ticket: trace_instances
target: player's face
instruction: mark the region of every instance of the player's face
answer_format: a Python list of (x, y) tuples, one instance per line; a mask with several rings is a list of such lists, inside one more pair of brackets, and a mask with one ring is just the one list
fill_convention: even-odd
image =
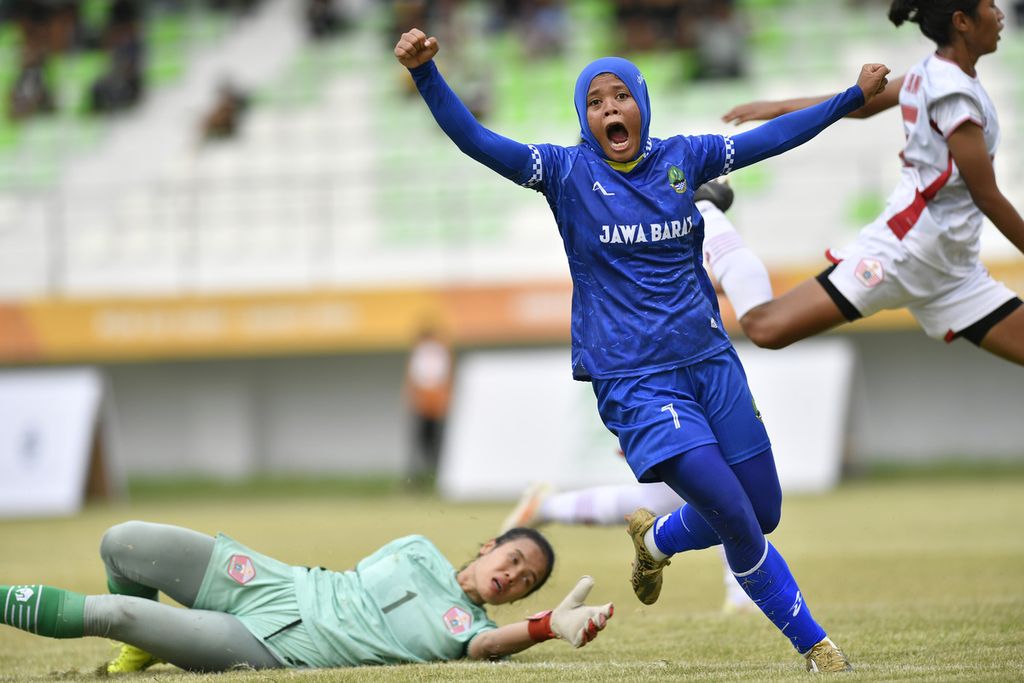
[(548, 571), (547, 560), (540, 548), (529, 538), (517, 538), (496, 546), (491, 540), (481, 548), (481, 554), (469, 567), (472, 571), (472, 586), (475, 590), (476, 596), (468, 589), (467, 593), (473, 598), (479, 597), (481, 603), (497, 605), (510, 602), (525, 596), (546, 576)]
[(973, 17), (969, 16), (968, 31), (965, 35), (965, 39), (970, 47), (979, 55), (988, 54), (996, 51), (998, 46), (1005, 16), (997, 6), (994, 0), (980, 0)]
[(595, 77), (591, 82), (587, 97), (587, 119), (590, 130), (596, 140), (600, 143), (607, 158), (614, 161), (623, 162), (632, 161), (639, 155), (641, 140), (642, 119), (640, 109), (625, 84), (613, 74), (603, 73)]

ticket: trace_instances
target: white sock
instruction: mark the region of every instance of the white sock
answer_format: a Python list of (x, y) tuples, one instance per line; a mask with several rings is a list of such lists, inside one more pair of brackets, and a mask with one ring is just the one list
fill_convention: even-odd
[(772, 299), (773, 295), (769, 275), (763, 263), (746, 244), (727, 217), (711, 201), (703, 200), (695, 204), (705, 220), (705, 236), (703, 245), (705, 261), (723, 289), (733, 308), (737, 319), (741, 319), (749, 310)]
[(644, 540), (645, 546), (652, 556), (654, 560), (659, 561), (669, 558), (669, 556), (662, 552), (657, 546), (654, 539), (654, 530), (657, 525), (657, 522), (645, 533)]

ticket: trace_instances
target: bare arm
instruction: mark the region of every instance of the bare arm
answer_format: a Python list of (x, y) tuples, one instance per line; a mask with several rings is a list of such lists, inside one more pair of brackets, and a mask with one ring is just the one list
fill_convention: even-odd
[[(815, 96), (772, 101), (758, 101), (738, 105), (722, 116), (724, 122), (738, 124), (750, 121), (774, 119), (784, 114), (803, 109), (828, 100), (833, 95)], [(867, 118), (896, 105), (904, 77), (901, 76), (889, 82), (883, 91), (872, 98), (863, 106), (847, 115), (848, 118)]]
[(949, 150), (961, 174), (975, 203), (978, 207), (1020, 252), (1024, 254), (1024, 219), (1002, 193), (998, 187), (992, 162), (986, 147), (982, 128), (975, 123), (968, 121), (958, 127), (949, 137), (948, 142)]
[(522, 621), (497, 628), (482, 633), (471, 640), (467, 652), (468, 657), (474, 659), (496, 659), (525, 650), (538, 643), (530, 637), (528, 630), (528, 621)]

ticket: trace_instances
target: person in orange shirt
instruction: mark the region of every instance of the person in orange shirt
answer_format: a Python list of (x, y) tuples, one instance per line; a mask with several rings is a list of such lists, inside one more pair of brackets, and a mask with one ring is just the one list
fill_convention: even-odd
[(450, 347), (430, 326), (423, 328), (410, 354), (406, 372), (405, 395), (411, 411), (413, 423), (413, 448), (411, 472), (414, 478), (432, 480), (437, 471), (444, 426), (450, 401), (453, 370), (453, 359)]

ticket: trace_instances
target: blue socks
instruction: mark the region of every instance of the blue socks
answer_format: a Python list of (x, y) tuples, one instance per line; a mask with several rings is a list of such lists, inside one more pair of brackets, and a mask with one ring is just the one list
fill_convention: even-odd
[(708, 548), (720, 544), (721, 540), (715, 532), (692, 506), (687, 504), (675, 511), (657, 520), (654, 527), (654, 537), (655, 545), (665, 554), (669, 556), (678, 552)]
[(827, 635), (823, 628), (813, 619), (793, 576), (783, 558), (774, 547), (766, 541), (765, 555), (762, 560), (749, 571), (736, 574), (736, 578), (747, 594), (791, 642), (798, 652), (804, 654)]
[[(825, 632), (813, 618), (785, 561), (775, 548), (766, 540), (762, 557), (754, 558), (744, 564), (752, 569), (737, 574), (737, 580), (750, 597), (800, 653), (805, 653), (826, 636)], [(654, 541), (660, 551), (669, 556), (677, 552), (700, 549), (719, 544), (720, 540), (704, 519), (688, 504), (678, 510), (657, 520), (654, 527)], [(729, 561), (735, 573), (735, 562)]]

